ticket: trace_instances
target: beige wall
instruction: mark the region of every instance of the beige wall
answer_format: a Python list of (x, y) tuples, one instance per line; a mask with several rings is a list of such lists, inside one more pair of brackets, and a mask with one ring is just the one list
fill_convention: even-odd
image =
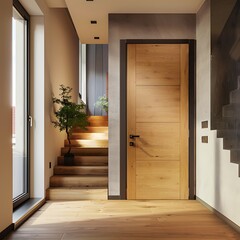
[[(197, 186), (197, 196), (202, 200), (231, 220), (233, 222), (240, 226), (240, 180), (238, 176), (238, 165), (230, 163), (230, 151), (226, 150), (223, 150), (223, 140), (216, 137), (216, 131), (212, 131), (209, 129), (201, 129), (201, 121), (211, 121), (210, 106), (210, 82), (211, 80), (210, 75), (211, 71), (210, 58), (210, 33), (210, 1), (207, 0), (197, 14), (197, 120), (196, 157), (197, 162), (196, 167), (197, 178), (196, 182)], [(209, 136), (208, 144), (201, 143), (201, 136)]]
[(12, 4), (11, 1), (7, 0), (0, 0), (0, 14), (1, 18), (0, 25), (0, 77), (1, 81), (0, 106), (0, 114), (1, 118), (0, 131), (1, 135), (0, 140), (0, 202), (0, 232), (2, 231), (12, 223), (12, 158), (11, 151), (12, 147), (11, 130), (11, 107), (12, 103), (11, 98), (11, 45)]
[(114, 196), (118, 196), (120, 193), (120, 107), (120, 51), (120, 39), (195, 39), (196, 36), (195, 31), (196, 24), (195, 23), (195, 14), (111, 14), (109, 17), (109, 89), (109, 195)]
[[(60, 149), (63, 145), (65, 134), (60, 132), (54, 128), (51, 122), (53, 118), (53, 109), (52, 98), (53, 94), (57, 96), (59, 92), (59, 85), (62, 84), (69, 86), (73, 88), (73, 100), (77, 101), (79, 86), (79, 40), (72, 22), (66, 9), (52, 9), (48, 8), (43, 0), (36, 0), (44, 15), (45, 54), (45, 62), (44, 67), (45, 71), (44, 76), (44, 120), (44, 149), (45, 171), (45, 188), (48, 188), (49, 184), (49, 179), (53, 172), (53, 167), (56, 162), (57, 158), (60, 154)], [(52, 162), (52, 169), (49, 169), (49, 162)]]
[(46, 187), (48, 187), (49, 179), (53, 172), (48, 169), (48, 163), (50, 162), (55, 163), (56, 157), (60, 155), (60, 149), (63, 145), (63, 141), (65, 137), (65, 134), (60, 134), (58, 130), (54, 128), (51, 122), (53, 110), (52, 101), (52, 95), (58, 95), (59, 91), (59, 85), (62, 84), (67, 85), (73, 88), (73, 100), (77, 101), (78, 92), (79, 86), (78, 87), (79, 71), (79, 41), (77, 35), (67, 12), (65, 9), (51, 9), (49, 12), (49, 16), (46, 17), (45, 28), (45, 47), (46, 52), (45, 65), (45, 146), (46, 182)]

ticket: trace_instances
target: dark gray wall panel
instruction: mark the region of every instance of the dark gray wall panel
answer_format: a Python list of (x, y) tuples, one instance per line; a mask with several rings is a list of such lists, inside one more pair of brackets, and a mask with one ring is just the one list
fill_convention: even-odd
[(95, 45), (91, 44), (93, 45), (87, 45), (87, 53), (86, 51), (87, 63), (86, 73), (87, 83), (87, 103), (89, 115), (106, 115), (106, 113), (100, 109), (96, 107), (95, 106), (96, 100), (97, 102), (99, 96), (107, 95), (106, 88), (107, 77), (108, 65), (108, 46), (106, 45)]
[(196, 14), (109, 14), (109, 79), (108, 83), (109, 91), (109, 137), (109, 195), (114, 196), (120, 196), (120, 171), (121, 161), (125, 161), (124, 159), (120, 159), (121, 154), (120, 151), (120, 121), (121, 117), (120, 110), (120, 105), (122, 102), (120, 90), (120, 40), (129, 39), (196, 39)]

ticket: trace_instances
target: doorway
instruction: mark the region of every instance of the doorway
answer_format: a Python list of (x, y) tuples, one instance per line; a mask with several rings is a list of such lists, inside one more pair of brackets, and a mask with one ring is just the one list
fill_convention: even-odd
[[(121, 170), (121, 198), (134, 199), (195, 199), (195, 105), (194, 101), (195, 97), (195, 71), (194, 67), (195, 53), (195, 42), (192, 40), (121, 40), (121, 110)], [(129, 82), (129, 78), (134, 79)], [(126, 81), (122, 81), (123, 77)]]

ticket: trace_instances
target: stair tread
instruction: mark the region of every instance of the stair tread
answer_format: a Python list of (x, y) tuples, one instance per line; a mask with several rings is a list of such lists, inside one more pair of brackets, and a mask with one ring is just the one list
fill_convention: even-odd
[(78, 191), (83, 190), (103, 190), (107, 189), (107, 187), (103, 187), (99, 186), (101, 187), (95, 186), (97, 187), (91, 186), (87, 187), (85, 186), (83, 187), (50, 187), (47, 189), (58, 190), (77, 190), (75, 191), (80, 190)]
[(87, 168), (91, 169), (93, 168), (102, 169), (106, 169), (109, 167), (105, 166), (68, 166), (60, 165), (56, 165), (55, 168), (69, 168), (67, 169), (74, 168), (78, 168), (76, 169), (80, 168), (78, 169), (82, 168), (89, 169)]
[[(72, 147), (72, 149), (97, 149), (95, 148), (104, 149), (108, 149), (108, 147)], [(68, 150), (68, 147), (61, 147), (63, 148), (67, 148)]]
[(97, 174), (93, 176), (88, 174), (77, 175), (73, 175), (68, 174), (64, 175), (54, 175), (50, 177), (53, 178), (106, 178), (109, 176), (105, 175)]
[(87, 139), (77, 139), (75, 140), (71, 140), (71, 144), (69, 144), (68, 140), (65, 140), (64, 143), (65, 147), (69, 146), (76, 147), (95, 148), (104, 148), (102, 147), (108, 148), (108, 140), (104, 139), (105, 140), (101, 140), (97, 139), (99, 140)]
[(99, 175), (104, 176), (108, 174), (108, 166), (55, 166), (54, 169), (54, 174), (57, 175), (87, 175), (94, 176)]
[(76, 200), (107, 200), (108, 196), (107, 198), (108, 192), (107, 187), (94, 187), (88, 186), (90, 187), (51, 187), (47, 189), (46, 194), (47, 199), (52, 200), (69, 200), (67, 201)]
[[(107, 166), (108, 164), (108, 157), (107, 155), (103, 156), (79, 156), (75, 155), (74, 160), (74, 166)], [(64, 166), (64, 156), (59, 156), (58, 159), (58, 165), (60, 166)]]
[(83, 140), (108, 140), (108, 133), (94, 132), (88, 133), (90, 132), (85, 132), (87, 133), (73, 133), (70, 138), (72, 140), (78, 140), (76, 139)]
[[(79, 155), (84, 156), (82, 155), (89, 156), (108, 156), (108, 148), (106, 147), (72, 147), (71, 150), (71, 154), (72, 152), (75, 156), (77, 155)], [(63, 155), (68, 152), (69, 147), (65, 147), (61, 148), (61, 155)]]

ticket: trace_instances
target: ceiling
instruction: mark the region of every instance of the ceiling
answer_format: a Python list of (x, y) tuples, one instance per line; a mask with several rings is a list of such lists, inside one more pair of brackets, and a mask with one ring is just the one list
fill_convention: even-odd
[[(204, 0), (45, 0), (47, 4), (50, 8), (68, 8), (69, 12), (71, 16), (80, 40), (82, 43), (93, 44), (103, 44), (108, 43), (108, 14), (111, 13), (196, 13), (204, 2)], [(98, 23), (91, 24), (91, 21), (95, 21)], [(97, 37), (98, 39), (93, 39)]]

